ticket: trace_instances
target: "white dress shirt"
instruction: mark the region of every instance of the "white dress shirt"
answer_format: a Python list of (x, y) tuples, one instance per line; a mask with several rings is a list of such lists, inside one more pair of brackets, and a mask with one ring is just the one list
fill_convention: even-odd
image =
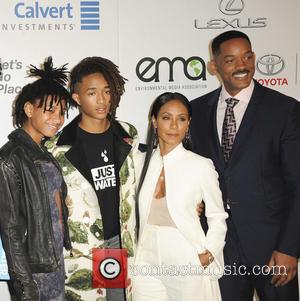
[[(252, 80), (250, 84), (247, 88), (242, 89), (238, 94), (234, 96), (234, 98), (239, 100), (239, 101), (234, 107), (234, 113), (236, 124), (236, 132), (238, 132), (239, 127), (241, 123), (251, 97), (254, 89), (254, 81)], [(218, 135), (220, 143), (221, 145), (222, 137), (222, 130), (227, 104), (225, 100), (232, 97), (226, 90), (223, 84), (221, 91), (218, 102), (217, 111), (217, 125)]]

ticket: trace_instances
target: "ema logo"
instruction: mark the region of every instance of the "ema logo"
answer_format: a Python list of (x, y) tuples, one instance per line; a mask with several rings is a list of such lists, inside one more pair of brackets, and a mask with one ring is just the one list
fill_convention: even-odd
[(80, 14), (81, 30), (99, 30), (100, 28), (100, 16), (99, 11), (100, 13), (99, 5), (100, 7), (100, 2), (98, 1), (80, 1)]
[[(201, 57), (193, 56), (185, 60), (183, 57), (176, 57), (172, 59), (165, 57), (160, 58), (156, 61), (150, 57), (144, 57), (137, 63), (136, 68), (136, 74), (139, 79), (144, 82), (149, 82), (153, 81), (156, 82), (160, 82), (160, 66), (162, 62), (169, 67), (169, 75), (168, 82), (174, 82), (174, 64), (177, 62), (181, 62), (184, 74), (186, 78), (193, 81), (203, 79), (205, 82), (206, 78), (206, 65), (204, 61)], [(166, 69), (165, 71), (162, 73), (166, 73)]]

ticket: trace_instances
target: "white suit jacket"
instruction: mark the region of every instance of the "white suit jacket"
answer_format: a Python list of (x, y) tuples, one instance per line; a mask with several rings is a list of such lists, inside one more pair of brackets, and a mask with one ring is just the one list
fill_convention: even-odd
[[(167, 205), (171, 216), (178, 229), (195, 248), (198, 253), (201, 253), (207, 249), (213, 254), (215, 259), (210, 267), (217, 268), (217, 272), (214, 276), (218, 278), (222, 275), (224, 266), (223, 253), (223, 248), (225, 243), (226, 223), (227, 214), (224, 209), (221, 193), (219, 188), (218, 175), (211, 160), (205, 158), (185, 149), (181, 143), (169, 153), (162, 157), (158, 147), (153, 153), (143, 185), (141, 190), (139, 199), (140, 217), (140, 230), (139, 237), (142, 237), (144, 227), (148, 219), (151, 204), (158, 178), (163, 167), (165, 175)], [(196, 206), (202, 199), (205, 203), (205, 214), (207, 218), (209, 229), (206, 236), (201, 226), (196, 210)]]

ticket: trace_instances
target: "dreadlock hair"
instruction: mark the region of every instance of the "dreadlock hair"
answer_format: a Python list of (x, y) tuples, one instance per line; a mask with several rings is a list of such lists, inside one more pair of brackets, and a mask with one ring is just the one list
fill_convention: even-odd
[[(151, 159), (153, 151), (158, 145), (158, 139), (156, 130), (154, 127), (152, 120), (153, 116), (156, 120), (162, 106), (169, 102), (173, 100), (177, 100), (185, 106), (187, 110), (189, 119), (192, 117), (192, 109), (191, 105), (189, 101), (183, 94), (176, 92), (166, 92), (161, 94), (156, 98), (151, 106), (149, 116), (149, 121), (147, 139), (147, 149), (146, 153), (143, 167), (141, 173), (136, 195), (136, 209), (137, 231), (137, 237), (138, 239), (139, 225), (139, 194), (146, 176)], [(188, 150), (192, 150), (192, 141), (189, 133), (182, 142), (183, 146)]]
[[(49, 103), (50, 107), (54, 104), (60, 104), (61, 108), (62, 109), (62, 101), (65, 101), (67, 110), (69, 109), (71, 102), (71, 95), (65, 87), (68, 78), (66, 64), (59, 68), (54, 68), (53, 65), (52, 58), (50, 55), (45, 61), (42, 66), (44, 68), (39, 69), (31, 64), (28, 73), (28, 77), (39, 77), (39, 79), (24, 86), (15, 99), (12, 116), (14, 120), (14, 125), (19, 128), (23, 126), (28, 117), (25, 113), (24, 108), (25, 103), (28, 102), (34, 104), (38, 103), (38, 108), (44, 107), (44, 113), (46, 110), (48, 96), (52, 97), (51, 98)], [(61, 111), (63, 115), (63, 110)]]
[[(76, 93), (77, 88), (77, 84), (81, 82), (83, 78), (89, 75), (93, 74), (98, 73), (102, 74), (105, 79), (108, 83), (110, 90), (111, 95), (111, 99), (110, 116), (115, 119), (116, 114), (116, 110), (119, 105), (120, 99), (123, 94), (125, 90), (124, 87), (126, 79), (122, 77), (117, 66), (111, 61), (107, 59), (101, 57), (97, 57), (87, 57), (82, 60), (71, 70), (70, 79), (70, 90), (71, 94)], [(72, 105), (76, 107), (79, 106), (74, 100)]]

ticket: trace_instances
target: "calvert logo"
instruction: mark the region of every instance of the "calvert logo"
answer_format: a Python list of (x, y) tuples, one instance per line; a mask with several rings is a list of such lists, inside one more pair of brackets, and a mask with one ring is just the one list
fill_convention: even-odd
[(29, 19), (36, 18), (36, 19), (41, 18), (52, 18), (56, 19), (67, 18), (73, 18), (73, 8), (70, 3), (65, 4), (67, 5), (61, 6), (48, 6), (44, 4), (41, 4), (37, 1), (30, 5), (25, 4), (25, 2), (20, 2), (16, 4), (14, 10), (16, 17), (21, 18), (25, 18)]
[(100, 13), (99, 15), (100, 9), (100, 2), (98, 1), (80, 1), (80, 14), (81, 30), (99, 30), (100, 28)]
[(288, 85), (288, 80), (286, 77), (282, 77), (278, 76), (277, 75), (283, 71), (285, 67), (285, 63), (284, 59), (280, 56), (275, 54), (267, 54), (258, 58), (256, 64), (256, 70), (262, 75), (267, 77), (257, 79), (257, 81), (261, 84), (265, 86), (279, 86)]
[[(32, 1), (28, 0), (15, 3), (17, 4), (12, 4), (12, 11), (15, 17), (23, 21), (18, 24), (6, 24), (6, 27), (11, 30), (22, 30), (45, 31), (58, 30), (56, 31), (65, 30), (73, 30), (77, 28), (81, 30), (100, 30), (100, 0), (88, 1), (66, 1), (56, 1), (60, 5), (54, 5), (53, 1), (47, 0)], [(28, 23), (24, 23), (25, 20)]]

